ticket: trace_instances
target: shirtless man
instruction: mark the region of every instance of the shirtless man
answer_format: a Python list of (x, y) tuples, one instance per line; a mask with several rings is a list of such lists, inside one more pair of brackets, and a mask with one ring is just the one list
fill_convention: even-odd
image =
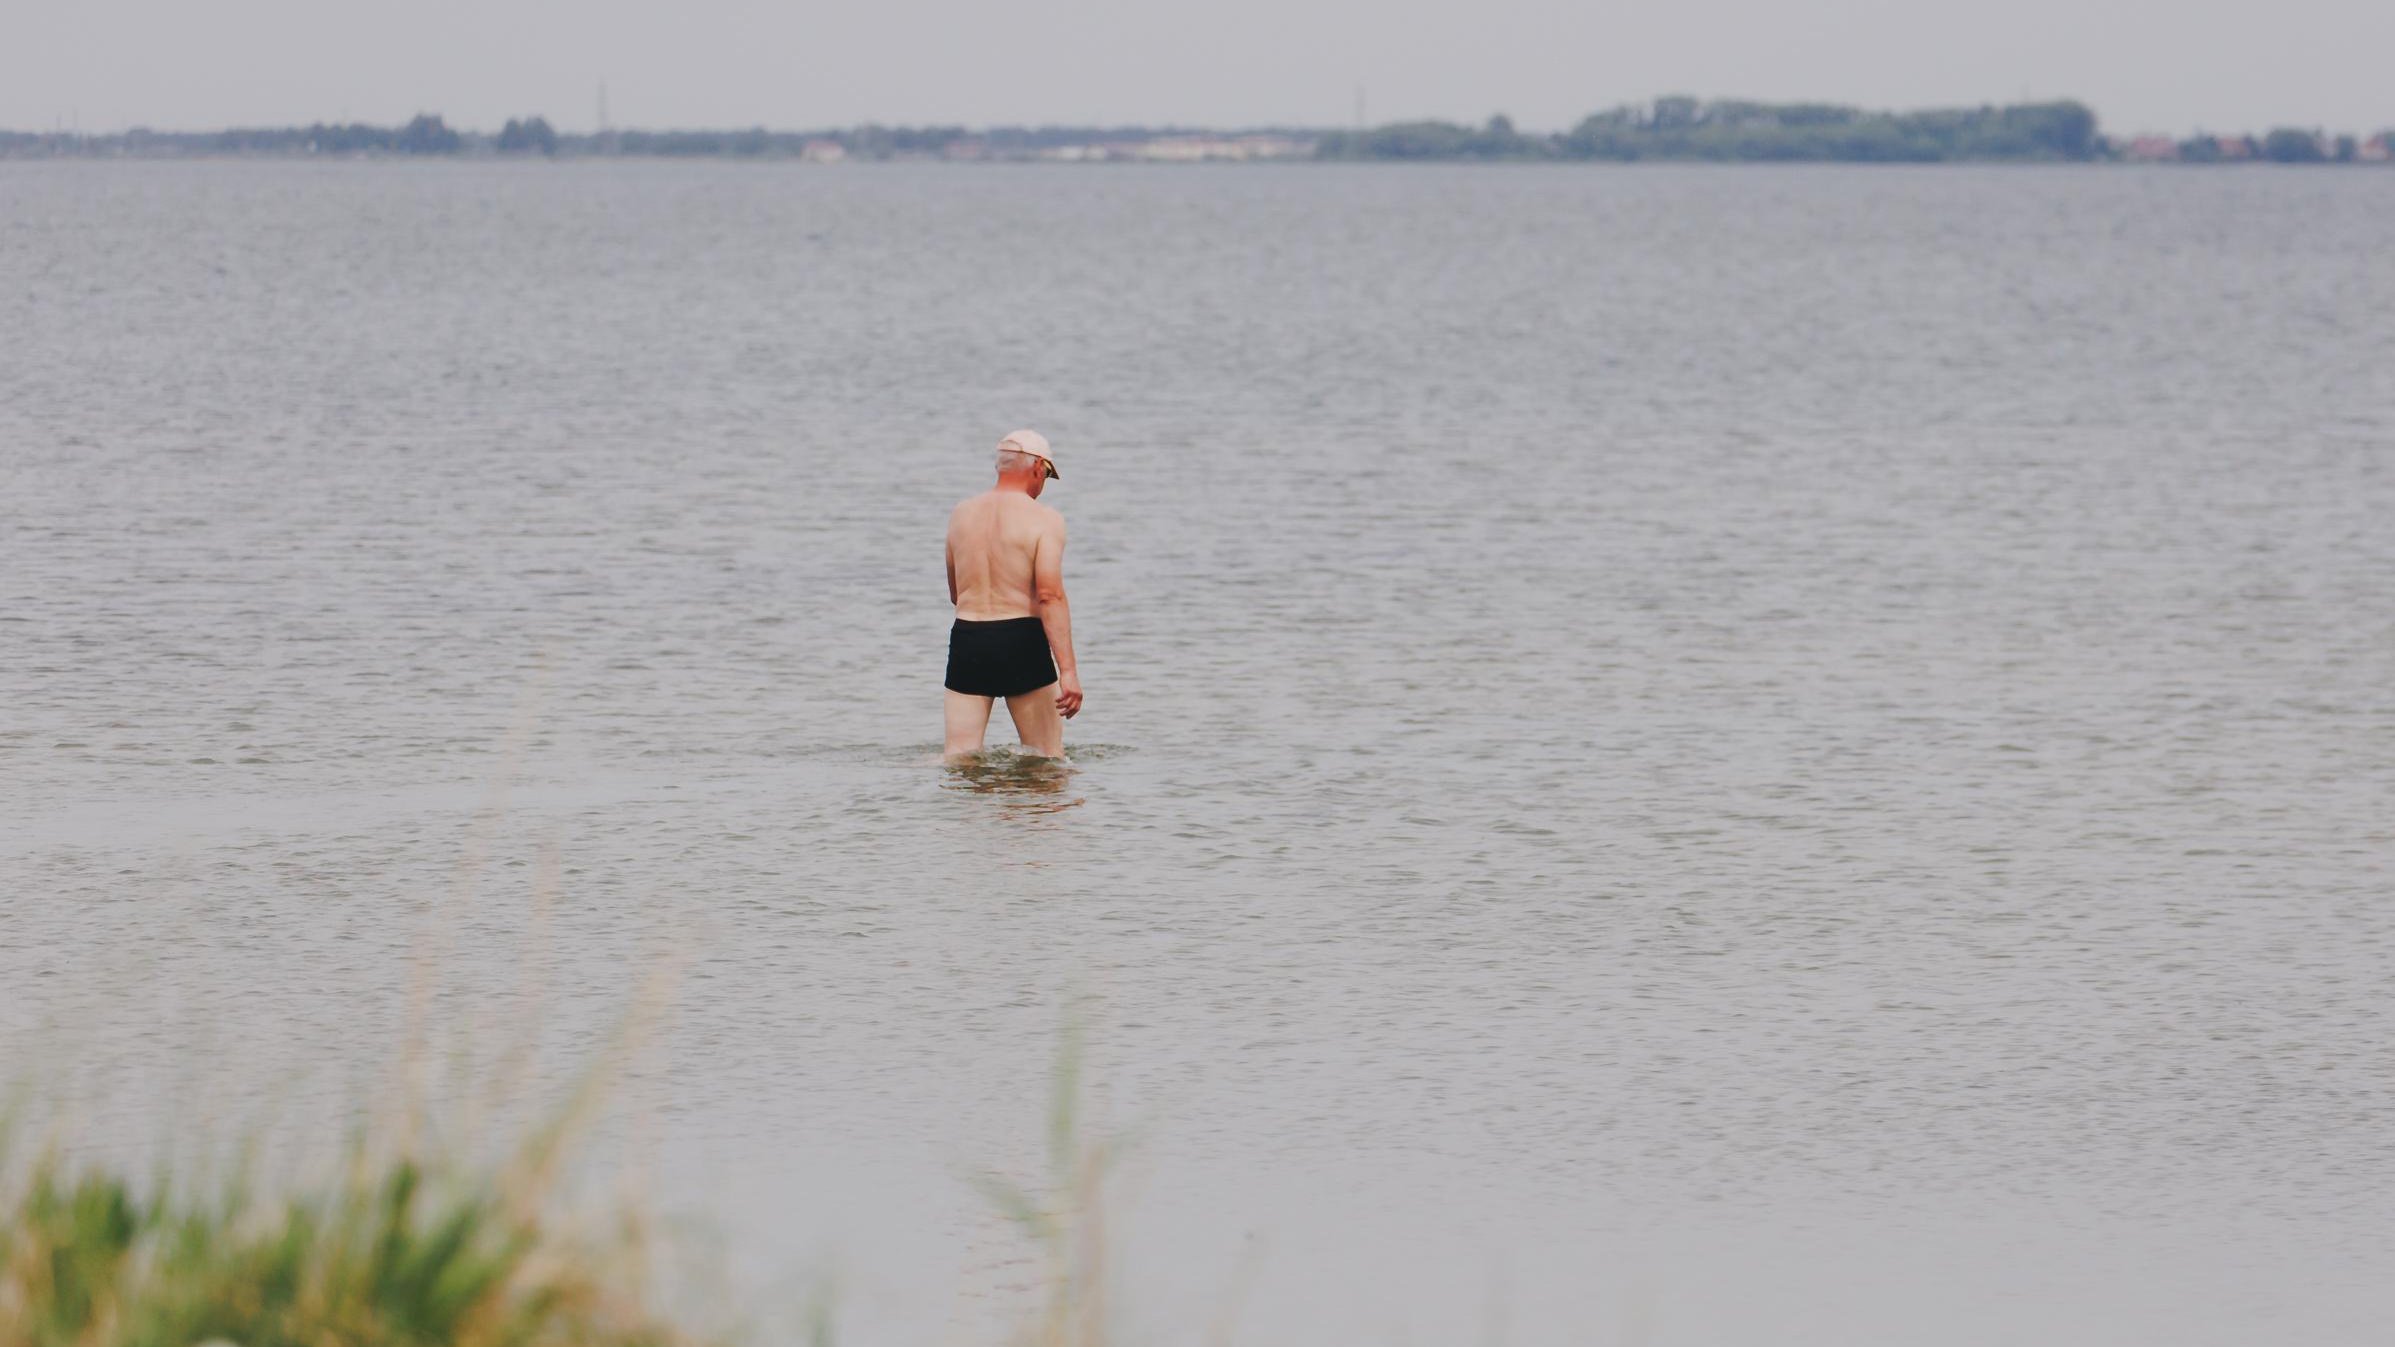
[(998, 445), (996, 486), (957, 505), (948, 520), (946, 552), (949, 593), (956, 612), (946, 673), (944, 758), (952, 762), (981, 750), (994, 699), (1004, 697), (1025, 751), (1050, 758), (1062, 755), (1062, 718), (1074, 717), (1083, 703), (1061, 570), (1067, 528), (1059, 512), (1036, 501), (1048, 480), (1059, 478), (1048, 441), (1036, 431), (1022, 430), (1008, 436)]

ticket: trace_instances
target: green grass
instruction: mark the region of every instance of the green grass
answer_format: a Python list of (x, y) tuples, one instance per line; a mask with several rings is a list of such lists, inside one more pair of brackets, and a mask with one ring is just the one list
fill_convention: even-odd
[[(563, 1103), (496, 1138), (471, 1126), (438, 1127), (420, 1082), (427, 1051), (417, 1016), (399, 1056), (399, 1102), (355, 1110), (364, 1121), (354, 1142), (316, 1166), (262, 1181), (248, 1164), (220, 1183), (200, 1184), (168, 1173), (142, 1183), (104, 1165), (68, 1161), (58, 1146), (11, 1147), (6, 1117), (0, 1117), (0, 1347), (698, 1347), (721, 1339), (675, 1322), (652, 1291), (653, 1245), (639, 1211), (626, 1207), (595, 1219), (579, 1215), (559, 1190), (570, 1150), (602, 1109), (611, 1084), (653, 1021), (665, 978), (648, 979), (622, 1026)], [(521, 1054), (502, 1062), (500, 1087), (520, 1086)], [(72, 1135), (62, 1119), (46, 1131)]]
[(10, 1167), (0, 1210), (0, 1347), (188, 1347), (220, 1341), (246, 1347), (547, 1347), (664, 1347), (705, 1341), (668, 1321), (646, 1295), (646, 1242), (634, 1221), (592, 1234), (551, 1213), (544, 1188), (560, 1136), (546, 1128), (504, 1166), (481, 1174), (407, 1154), (368, 1164), (362, 1151), (345, 1174), (317, 1188), (271, 1199), (243, 1179), (206, 1198), (181, 1194), (163, 1180), (143, 1187), (102, 1169), (77, 1172), (49, 1153)]
[[(163, 1178), (140, 1184), (104, 1167), (70, 1165), (52, 1148), (19, 1153), (0, 1143), (0, 1347), (713, 1347), (736, 1338), (677, 1322), (651, 1290), (656, 1252), (639, 1212), (625, 1208), (597, 1221), (573, 1219), (554, 1190), (572, 1142), (604, 1093), (604, 1070), (593, 1070), (566, 1106), (489, 1165), (460, 1160), (423, 1139), (435, 1133), (414, 1110), (386, 1116), (329, 1179), (269, 1187), (245, 1173), (206, 1192)], [(1110, 1341), (1105, 1187), (1118, 1147), (1089, 1137), (1083, 1124), (1080, 1032), (1068, 1023), (1055, 1070), (1047, 1127), (1047, 1174), (1025, 1185), (987, 1175), (979, 1187), (1036, 1247), (1042, 1263), (1039, 1303), (1023, 1323), (992, 1325), (993, 1337), (1022, 1347), (1103, 1347)], [(796, 1335), (824, 1347), (834, 1335), (823, 1301)]]

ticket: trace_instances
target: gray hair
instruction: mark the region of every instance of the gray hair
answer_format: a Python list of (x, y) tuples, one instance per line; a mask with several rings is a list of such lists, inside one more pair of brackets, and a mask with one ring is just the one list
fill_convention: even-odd
[(1044, 461), (1037, 456), (1026, 452), (1011, 445), (1002, 445), (997, 451), (996, 468), (999, 473), (1005, 473), (1033, 470)]

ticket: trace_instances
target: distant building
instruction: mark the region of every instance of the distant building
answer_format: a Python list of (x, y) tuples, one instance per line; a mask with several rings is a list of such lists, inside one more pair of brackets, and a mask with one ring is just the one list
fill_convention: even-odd
[(1212, 144), (1217, 143), (1201, 137), (1168, 137), (1149, 140), (1137, 146), (1133, 153), (1136, 158), (1149, 161), (1184, 162), (1196, 162), (1215, 157), (1209, 151)]
[(2165, 136), (2139, 136), (2129, 141), (2122, 149), (2122, 158), (2137, 162), (2169, 162), (2179, 159), (2179, 148), (2176, 142)]
[(823, 138), (815, 138), (805, 141), (801, 148), (799, 158), (806, 163), (829, 164), (843, 162), (847, 156), (847, 150), (837, 141)]
[(2247, 135), (2215, 137), (2219, 158), (2224, 161), (2240, 161), (2253, 159), (2257, 153), (2257, 147), (2253, 139)]
[(2358, 148), (2356, 158), (2362, 162), (2382, 163), (2395, 162), (2395, 132), (2380, 133), (2363, 142)]
[(1236, 143), (1242, 149), (1242, 157), (1252, 159), (1271, 159), (1301, 157), (1311, 155), (1315, 148), (1313, 142), (1286, 136), (1267, 134), (1240, 137)]
[(1312, 144), (1291, 137), (1271, 134), (1256, 134), (1236, 137), (1205, 135), (1159, 137), (1138, 144), (1130, 148), (1130, 157), (1150, 161), (1175, 162), (1246, 161), (1295, 157), (1311, 152)]

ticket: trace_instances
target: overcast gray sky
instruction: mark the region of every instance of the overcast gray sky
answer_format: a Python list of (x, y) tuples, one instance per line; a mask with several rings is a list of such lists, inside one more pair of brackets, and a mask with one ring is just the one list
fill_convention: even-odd
[(2395, 125), (2395, 3), (2390, 0), (1608, 0), (1214, 0), (1175, 4), (1090, 0), (915, 0), (813, 5), (712, 0), (11, 0), (0, 26), (0, 128), (198, 128), (340, 119), (392, 122), (429, 109), (464, 127), (494, 128), (508, 116), (541, 113), (566, 130), (592, 126), (602, 79), (615, 125), (809, 127), (859, 122), (1348, 124), (1361, 86), (1371, 121), (1428, 116), (1475, 120), (1501, 110), (1529, 129), (1563, 128), (1595, 108), (1663, 93), (1817, 99), (1899, 108), (2076, 95), (2092, 103), (2110, 131), (2239, 129), (2291, 123), (2370, 132)]

